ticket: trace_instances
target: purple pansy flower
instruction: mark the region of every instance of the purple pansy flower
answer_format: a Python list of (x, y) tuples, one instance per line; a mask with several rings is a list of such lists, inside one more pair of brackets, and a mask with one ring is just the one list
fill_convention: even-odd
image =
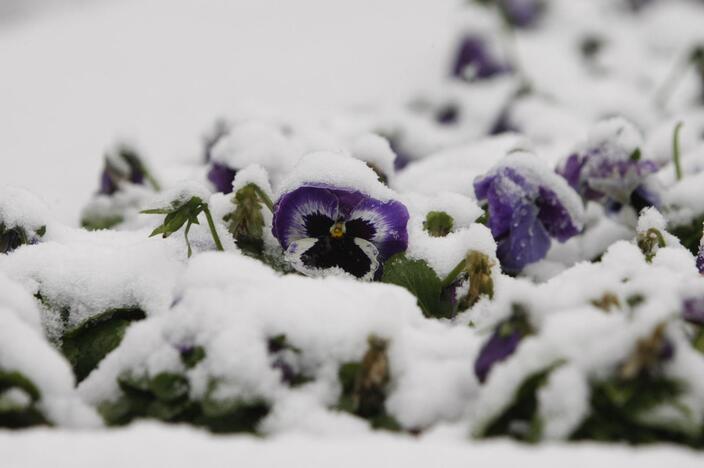
[(515, 352), (523, 338), (533, 332), (527, 318), (525, 311), (520, 306), (516, 306), (513, 315), (508, 319), (499, 324), (489, 339), (484, 343), (475, 361), (474, 368), (475, 374), (482, 384), (486, 379), (492, 367), (497, 363), (506, 359)]
[(682, 318), (686, 321), (699, 325), (704, 325), (704, 297), (699, 297), (695, 298), (689, 298), (683, 301), (683, 309)]
[(624, 206), (630, 205), (638, 212), (644, 208), (659, 205), (660, 199), (656, 189), (646, 184), (646, 178), (657, 171), (658, 167), (653, 161), (632, 159), (620, 160), (614, 160), (604, 156), (604, 148), (595, 148), (583, 153), (576, 153), (569, 156), (563, 165), (558, 171), (579, 194), (586, 200), (602, 202), (609, 212), (617, 212)]
[(599, 123), (595, 128), (587, 148), (569, 156), (557, 171), (582, 197), (585, 201), (596, 201), (602, 203), (609, 213), (617, 212), (624, 206), (631, 206), (638, 212), (646, 207), (660, 205), (660, 197), (651, 175), (658, 171), (658, 167), (655, 162), (641, 158), (639, 147), (640, 139), (634, 127), (623, 119), (616, 118)]
[(231, 193), (233, 189), (232, 185), (237, 171), (221, 163), (213, 161), (211, 163), (209, 171), (207, 175), (208, 180), (212, 183), (217, 191), (227, 194)]
[(500, 0), (500, 6), (507, 22), (516, 27), (521, 28), (528, 28), (534, 26), (544, 11), (544, 3), (540, 0)]
[(145, 181), (145, 168), (137, 152), (129, 147), (125, 146), (119, 146), (115, 152), (107, 155), (105, 159), (105, 165), (101, 175), (99, 193), (105, 195), (111, 195), (115, 193), (123, 182), (127, 182), (139, 185), (143, 185)]
[(461, 40), (451, 72), (451, 75), (456, 78), (471, 81), (486, 79), (509, 72), (511, 67), (503, 63), (493, 56), (486, 41), (477, 35), (467, 35)]
[(380, 201), (354, 189), (340, 188), (324, 184), (306, 184), (281, 196), (275, 205), (272, 231), (285, 251), (286, 258), (298, 271), (311, 276), (319, 275), (326, 270), (339, 269), (358, 278), (370, 280), (380, 271), (380, 265), (393, 254), (404, 251), (408, 244), (407, 224), (409, 216), (406, 206), (396, 201)]
[(516, 154), (507, 157), (502, 163), (486, 175), (475, 180), (474, 189), (477, 199), (488, 203), (488, 225), (497, 243), (497, 255), (504, 269), (509, 272), (519, 272), (528, 264), (541, 260), (548, 252), (552, 237), (563, 243), (582, 230), (581, 213), (578, 200), (562, 180), (549, 173), (541, 175), (532, 164), (523, 164), (524, 160), (530, 161), (531, 156), (526, 154)]

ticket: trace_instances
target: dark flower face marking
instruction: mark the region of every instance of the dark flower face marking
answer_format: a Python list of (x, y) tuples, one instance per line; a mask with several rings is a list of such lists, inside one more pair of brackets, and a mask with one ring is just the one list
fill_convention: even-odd
[(303, 186), (283, 195), (275, 206), (272, 232), (285, 250), (286, 259), (299, 271), (310, 276), (318, 276), (334, 270), (339, 270), (365, 280), (372, 280), (383, 262), (392, 255), (406, 249), (408, 240), (406, 228), (409, 213), (401, 203), (394, 201), (383, 202), (372, 198), (358, 191), (320, 184)]

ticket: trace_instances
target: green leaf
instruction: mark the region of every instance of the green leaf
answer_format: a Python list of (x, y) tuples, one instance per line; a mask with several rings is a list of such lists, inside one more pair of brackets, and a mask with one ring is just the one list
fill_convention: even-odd
[(529, 375), (516, 390), (512, 402), (498, 415), (484, 426), (483, 430), (479, 431), (476, 435), (482, 437), (510, 436), (528, 442), (537, 442), (541, 436), (542, 424), (538, 415), (538, 391), (547, 381), (549, 374), (560, 364), (555, 364), (541, 371)]
[(626, 380), (615, 378), (593, 383), (590, 401), (591, 412), (570, 438), (574, 440), (622, 441), (634, 444), (672, 442), (701, 447), (703, 442), (699, 433), (695, 434), (667, 426), (658, 426), (651, 423), (645, 423), (641, 416), (661, 405), (673, 404), (674, 408), (678, 406), (678, 397), (682, 394), (683, 386), (680, 382), (642, 372), (637, 378)]
[(433, 269), (424, 260), (410, 260), (403, 254), (397, 254), (390, 258), (384, 265), (384, 272), (380, 281), (385, 283), (394, 284), (405, 288), (413, 294), (417, 299), (418, 304), (426, 317), (443, 318), (450, 318), (454, 316), (455, 312), (452, 302), (443, 293), (442, 283)]
[(119, 345), (128, 326), (134, 321), (144, 319), (145, 315), (141, 309), (135, 308), (127, 308), (125, 309), (111, 309), (87, 320), (63, 335), (61, 350), (71, 364), (78, 381), (82, 381), (99, 363), (103, 358)]
[[(11, 428), (21, 428), (33, 426), (49, 424), (37, 407), (36, 404), (40, 398), (40, 392), (33, 382), (23, 374), (17, 371), (11, 371), (0, 369), (0, 427)], [(4, 397), (5, 392), (12, 389), (19, 390), (29, 398), (28, 405), (19, 405), (15, 402)]]
[(186, 367), (186, 368), (190, 369), (194, 367), (206, 357), (205, 349), (201, 346), (196, 346), (185, 351), (181, 352), (181, 360)]
[(83, 218), (81, 221), (81, 226), (85, 229), (90, 231), (99, 230), (109, 229), (120, 223), (124, 220), (122, 216), (118, 215), (114, 216), (110, 216), (100, 217), (94, 216)]
[(187, 397), (190, 389), (190, 386), (187, 378), (179, 374), (165, 372), (161, 372), (151, 379), (149, 387), (153, 394), (160, 400), (166, 402), (173, 402)]
[(218, 399), (213, 396), (216, 385), (212, 383), (206, 395), (201, 404), (202, 415), (196, 421), (197, 424), (202, 425), (214, 432), (219, 433), (248, 432), (256, 433), (256, 428), (260, 421), (269, 413), (270, 409), (269, 405), (262, 400), (255, 399), (251, 400), (237, 399)]
[(669, 229), (671, 233), (679, 239), (683, 246), (689, 250), (692, 254), (696, 256), (698, 252), (701, 239), (702, 239), (703, 231), (704, 216), (701, 216), (693, 220), (690, 224), (674, 226)]
[(168, 214), (175, 210), (174, 209), (173, 207), (168, 207), (166, 208), (160, 208), (141, 210), (140, 213), (143, 214)]

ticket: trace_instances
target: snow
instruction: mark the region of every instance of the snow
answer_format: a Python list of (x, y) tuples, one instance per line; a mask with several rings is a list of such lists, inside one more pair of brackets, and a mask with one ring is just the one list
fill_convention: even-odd
[[(295, 434), (270, 440), (251, 437), (213, 437), (194, 429), (143, 423), (131, 429), (106, 432), (76, 432), (69, 434), (38, 429), (16, 433), (0, 432), (0, 443), (6, 447), (5, 455), (8, 466), (45, 466), (49, 464), (70, 465), (79, 468), (101, 465), (106, 468), (128, 466), (148, 468), (159, 464), (175, 467), (245, 465), (251, 467), (267, 467), (284, 464), (293, 467), (328, 466), (332, 459), (339, 467), (384, 467), (391, 461), (404, 466), (429, 466), (464, 467), (469, 464), (488, 465), (499, 468), (520, 466), (531, 467), (560, 465), (567, 460), (576, 468), (613, 464), (622, 467), (654, 468), (667, 465), (685, 468), (700, 466), (702, 456), (696, 452), (679, 450), (667, 445), (645, 448), (635, 452), (624, 446), (589, 444), (569, 445), (520, 446), (504, 441), (469, 443), (463, 440), (444, 440), (430, 436), (419, 439), (381, 435), (346, 438), (316, 438)], [(36, 450), (41, 445), (45, 450)], [(67, 445), (75, 449), (66, 450)]]
[(326, 184), (341, 188), (353, 188), (381, 201), (387, 201), (396, 198), (396, 194), (380, 182), (377, 175), (371, 167), (343, 152), (320, 151), (307, 154), (299, 160), (298, 164), (292, 169), (277, 188), (277, 198), (284, 194), (293, 190), (304, 184)]

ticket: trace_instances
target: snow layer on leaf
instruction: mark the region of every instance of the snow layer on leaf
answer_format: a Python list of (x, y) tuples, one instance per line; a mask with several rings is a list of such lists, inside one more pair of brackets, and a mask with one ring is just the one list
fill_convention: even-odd
[(53, 237), (46, 242), (27, 248), (18, 250), (11, 255), (0, 258), (0, 269), (9, 277), (21, 284), (32, 294), (40, 293), (45, 301), (57, 311), (64, 307), (70, 308), (69, 325), (73, 326), (94, 315), (111, 308), (139, 307), (149, 315), (167, 311), (172, 299), (172, 287), (182, 267), (181, 261), (182, 239), (148, 239), (145, 231), (129, 232), (97, 231), (91, 232), (63, 228), (53, 230)]
[(86, 428), (100, 426), (101, 422), (94, 409), (87, 406), (79, 399), (74, 389), (75, 382), (72, 371), (65, 359), (45, 340), (41, 333), (18, 318), (12, 311), (0, 305), (0, 369), (10, 372), (18, 371), (34, 383), (40, 394), (39, 405), (44, 415), (53, 423), (60, 426)]

